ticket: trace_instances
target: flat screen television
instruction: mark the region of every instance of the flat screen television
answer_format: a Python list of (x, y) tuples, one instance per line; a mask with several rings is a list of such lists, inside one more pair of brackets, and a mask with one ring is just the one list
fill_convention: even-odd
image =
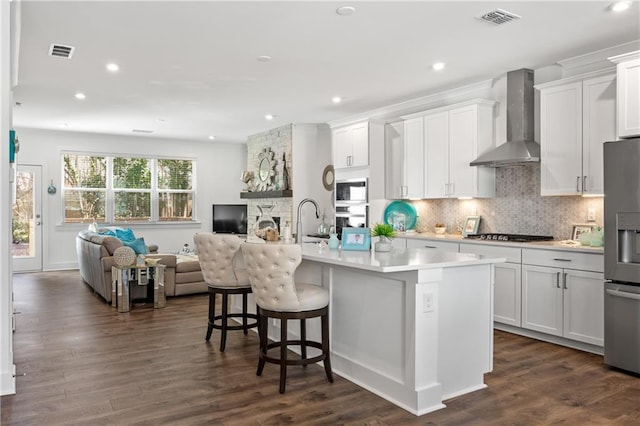
[(213, 204), (213, 232), (218, 233), (247, 234), (247, 206), (243, 204)]

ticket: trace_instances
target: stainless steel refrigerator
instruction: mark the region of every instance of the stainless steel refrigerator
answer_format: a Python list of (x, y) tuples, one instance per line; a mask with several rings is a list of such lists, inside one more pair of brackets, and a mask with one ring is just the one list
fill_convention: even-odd
[(604, 221), (605, 243), (604, 247), (605, 265), (605, 317), (604, 360), (605, 364), (640, 374), (640, 137), (604, 143)]

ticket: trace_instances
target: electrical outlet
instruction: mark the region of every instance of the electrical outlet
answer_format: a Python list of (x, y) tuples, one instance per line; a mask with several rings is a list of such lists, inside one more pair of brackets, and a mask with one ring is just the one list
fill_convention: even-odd
[(470, 214), (473, 216), (476, 216), (477, 214), (477, 209), (478, 208), (475, 207), (471, 208)]
[(433, 293), (429, 292), (423, 294), (423, 313), (432, 312), (434, 308), (433, 305), (434, 304), (433, 297)]
[(595, 208), (589, 208), (588, 211), (587, 220), (590, 221), (596, 221), (596, 215)]

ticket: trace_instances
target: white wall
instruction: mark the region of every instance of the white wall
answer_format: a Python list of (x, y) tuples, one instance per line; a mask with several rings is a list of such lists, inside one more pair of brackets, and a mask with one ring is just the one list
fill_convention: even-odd
[(13, 306), (12, 299), (11, 244), (10, 232), (11, 228), (11, 185), (8, 178), (12, 172), (9, 163), (8, 137), (11, 126), (10, 49), (10, 35), (11, 31), (10, 6), (9, 1), (1, 0), (0, 5), (0, 138), (2, 142), (0, 152), (0, 211), (0, 395), (15, 394), (15, 384), (13, 358), (12, 319)]
[[(293, 208), (297, 209), (293, 212), (295, 222), (301, 219), (302, 223), (302, 235), (315, 234), (321, 221), (316, 218), (313, 206), (304, 205), (301, 211), (301, 218), (297, 218), (297, 210), (299, 203), (306, 198), (311, 198), (319, 204), (320, 214), (325, 211), (327, 224), (332, 222), (334, 213), (333, 200), (333, 192), (325, 189), (322, 183), (322, 177), (324, 169), (327, 165), (332, 164), (331, 149), (331, 135), (329, 127), (323, 124), (293, 124), (292, 148), (293, 156), (292, 174), (293, 180)], [(296, 223), (292, 223), (293, 232), (297, 232)]]
[(187, 242), (193, 247), (193, 233), (211, 231), (212, 203), (244, 204), (239, 195), (243, 186), (240, 176), (246, 162), (246, 144), (227, 144), (208, 142), (191, 142), (136, 136), (119, 136), (62, 131), (55, 131), (32, 129), (15, 129), (20, 137), (21, 147), (19, 160), (21, 164), (41, 165), (43, 180), (42, 210), (43, 226), (43, 270), (76, 268), (75, 236), (79, 230), (86, 228), (87, 224), (63, 224), (63, 210), (60, 191), (53, 195), (47, 194), (46, 189), (51, 181), (60, 189), (62, 176), (61, 163), (61, 151), (73, 151), (95, 153), (116, 153), (120, 154), (169, 156), (196, 159), (197, 191), (195, 213), (198, 223), (174, 225), (160, 224), (134, 224), (130, 226), (137, 236), (145, 237), (145, 242), (159, 244), (159, 251), (165, 253), (176, 252)]

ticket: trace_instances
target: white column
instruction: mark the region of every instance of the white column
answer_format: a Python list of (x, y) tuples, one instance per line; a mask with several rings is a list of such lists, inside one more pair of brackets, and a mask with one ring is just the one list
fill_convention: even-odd
[(0, 260), (0, 395), (14, 394), (16, 389), (14, 376), (12, 326), (13, 303), (12, 298), (11, 243), (11, 218), (12, 214), (11, 185), (10, 181), (11, 171), (9, 160), (8, 138), (11, 127), (11, 51), (10, 47), (11, 33), (10, 4), (9, 0), (0, 0), (0, 141), (0, 207)]

